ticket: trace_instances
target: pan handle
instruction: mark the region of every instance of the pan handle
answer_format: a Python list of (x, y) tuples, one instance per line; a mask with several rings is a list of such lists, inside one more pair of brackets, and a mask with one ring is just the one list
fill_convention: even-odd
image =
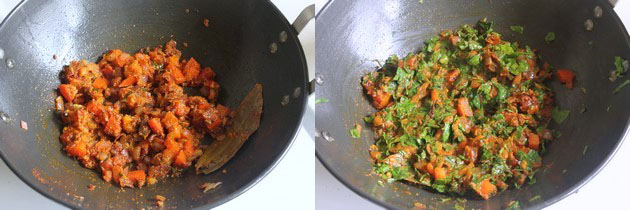
[(608, 0), (608, 1), (611, 5), (612, 7), (616, 7), (615, 6), (618, 1), (619, 0)]
[(315, 17), (315, 5), (311, 4), (304, 9), (293, 22), (292, 25), (296, 32), (299, 34), (310, 21), (312, 19)]
[[(315, 4), (311, 4), (304, 9), (293, 22), (292, 25), (296, 32), (299, 34), (310, 21), (311, 19), (315, 18)], [(313, 80), (309, 82), (308, 89), (307, 91), (309, 95), (314, 93), (315, 89), (315, 80)]]

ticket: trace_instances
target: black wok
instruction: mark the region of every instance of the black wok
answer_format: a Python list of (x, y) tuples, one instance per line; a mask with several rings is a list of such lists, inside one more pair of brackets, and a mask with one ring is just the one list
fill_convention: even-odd
[[(495, 30), (502, 34), (506, 40), (514, 40), (540, 50), (544, 59), (555, 67), (571, 69), (577, 73), (577, 87), (585, 87), (587, 94), (578, 89), (568, 90), (556, 81), (549, 83), (556, 94), (556, 105), (572, 111), (565, 123), (551, 126), (563, 134), (547, 147), (548, 151), (543, 157), (543, 165), (549, 167), (536, 173), (537, 182), (532, 185), (525, 185), (520, 190), (513, 187), (486, 201), (476, 197), (465, 197), (466, 201), (463, 205), (467, 208), (499, 209), (505, 208), (507, 203), (513, 200), (520, 201), (522, 207), (537, 209), (553, 204), (575, 191), (596, 175), (614, 154), (628, 130), (630, 111), (630, 87), (615, 94), (611, 93), (624, 79), (612, 83), (607, 79), (610, 71), (614, 69), (613, 57), (619, 55), (627, 59), (630, 54), (629, 35), (607, 1), (599, 0), (559, 0), (555, 1), (539, 0), (517, 1), (459, 0), (447, 1), (425, 0), (423, 4), (416, 0), (370, 1), (330, 1), (316, 17), (316, 62), (319, 85), (316, 92), (316, 98), (327, 98), (331, 102), (316, 104), (316, 128), (319, 135), (316, 141), (316, 153), (320, 161), (342, 182), (355, 192), (387, 208), (412, 208), (415, 201), (438, 209), (453, 209), (455, 200), (441, 203), (440, 199), (450, 197), (401, 182), (387, 183), (382, 187), (377, 184), (378, 176), (368, 176), (372, 166), (369, 161), (368, 146), (374, 142), (372, 131), (364, 128), (360, 140), (351, 139), (348, 131), (356, 123), (363, 123), (362, 118), (373, 111), (360, 85), (360, 77), (367, 72), (376, 70), (376, 59), (383, 61), (391, 54), (405, 55), (420, 50), (425, 40), (444, 29), (455, 29), (463, 24), (474, 24), (477, 20), (486, 17), (495, 23)], [(522, 25), (526, 28), (523, 36), (510, 31), (509, 25)], [(555, 32), (557, 38), (551, 45), (546, 44), (544, 40), (546, 32)], [(594, 9), (597, 5), (604, 11), (600, 18), (594, 17)], [(587, 31), (584, 24), (590, 18), (594, 24), (593, 31)], [(584, 114), (579, 113), (583, 105), (588, 109)], [(542, 199), (527, 201), (538, 194)]]
[[(12, 11), (0, 26), (0, 46), (3, 56), (0, 68), (0, 154), (9, 167), (26, 183), (45, 196), (72, 208), (102, 209), (107, 208), (136, 209), (154, 206), (157, 194), (167, 197), (166, 208), (210, 208), (221, 204), (241, 194), (263, 178), (277, 163), (293, 142), (305, 108), (308, 88), (306, 61), (297, 34), (314, 14), (314, 6), (306, 8), (293, 27), (270, 1), (229, 0), (221, 1), (125, 1), (121, 0), (107, 1), (43, 1), (32, 0), (22, 2)], [(120, 48), (124, 51), (133, 52), (143, 47), (160, 45), (172, 38), (181, 44), (187, 42), (188, 48), (182, 48), (184, 58), (192, 56), (204, 66), (210, 66), (216, 71), (222, 88), (219, 100), (234, 109), (255, 83), (262, 83), (264, 99), (263, 114), (260, 127), (243, 146), (233, 159), (223, 166), (227, 173), (216, 172), (208, 175), (196, 175), (192, 169), (187, 170), (181, 178), (169, 178), (149, 187), (122, 190), (114, 184), (103, 182), (98, 173), (81, 167), (76, 160), (65, 155), (59, 140), (62, 125), (53, 110), (53, 101), (57, 94), (56, 89), (60, 82), (58, 75), (63, 66), (73, 60), (86, 59), (94, 61), (109, 48)], [(207, 182), (223, 182), (220, 187), (205, 194), (198, 187)], [(20, 121), (28, 122), (28, 130), (20, 129)], [(210, 20), (209, 28), (204, 27), (202, 21), (205, 17)], [(91, 191), (86, 187), (91, 183), (97, 188)]]

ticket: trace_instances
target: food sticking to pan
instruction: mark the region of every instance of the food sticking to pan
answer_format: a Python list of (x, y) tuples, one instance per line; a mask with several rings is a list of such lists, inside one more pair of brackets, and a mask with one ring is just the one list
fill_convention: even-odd
[[(541, 166), (541, 160), (547, 144), (554, 138), (548, 124), (552, 118), (553, 94), (545, 84), (552, 76), (552, 67), (538, 56), (534, 48), (514, 42), (503, 40), (501, 35), (493, 30), (492, 23), (483, 19), (473, 26), (465, 25), (454, 31), (446, 30), (426, 41), (425, 46), (420, 52), (403, 57), (391, 56), (381, 68), (362, 77), (361, 83), (373, 106), (377, 111), (364, 118), (375, 134), (375, 143), (368, 149), (374, 164), (374, 173), (388, 181), (405, 181), (422, 185), (441, 193), (461, 195), (471, 191), (486, 199), (511, 187), (519, 187), (528, 182), (535, 182), (533, 176)], [(570, 88), (573, 80), (571, 70), (558, 71), (558, 78)]]
[[(71, 62), (63, 71), (63, 83), (59, 87), (60, 96), (56, 98), (56, 110), (60, 115), (65, 127), (60, 137), (66, 153), (75, 158), (86, 168), (98, 170), (105, 182), (112, 181), (122, 187), (140, 187), (155, 184), (159, 180), (169, 176), (179, 176), (181, 172), (202, 156), (202, 140), (207, 133), (215, 140), (209, 148), (224, 148), (220, 150), (207, 150), (203, 163), (198, 163), (197, 168), (204, 168), (211, 163), (216, 169), (203, 171), (209, 173), (215, 170), (229, 160), (248, 137), (258, 128), (262, 106), (262, 86), (257, 84), (253, 94), (249, 94), (236, 112), (217, 102), (220, 86), (215, 80), (216, 73), (209, 67), (202, 67), (194, 58), (182, 59), (175, 41), (171, 40), (163, 46), (143, 49), (132, 55), (118, 49), (108, 50), (96, 64), (85, 60)], [(185, 92), (185, 88), (198, 88), (199, 95), (190, 95)], [(233, 117), (243, 115), (247, 117), (239, 117), (233, 122)], [(232, 123), (236, 124), (235, 129), (230, 130)], [(249, 126), (247, 130), (238, 130), (245, 126)]]

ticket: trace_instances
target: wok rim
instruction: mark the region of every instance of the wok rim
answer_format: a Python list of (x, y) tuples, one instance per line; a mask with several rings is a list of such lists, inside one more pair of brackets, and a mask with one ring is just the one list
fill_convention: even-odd
[[(301, 85), (301, 99), (292, 99), (294, 100), (298, 100), (302, 105), (299, 110), (299, 119), (297, 124), (291, 133), (289, 142), (284, 147), (279, 154), (269, 165), (266, 169), (265, 169), (253, 179), (232, 193), (214, 202), (199, 206), (191, 207), (194, 209), (209, 209), (217, 207), (230, 201), (248, 191), (268, 175), (280, 162), (285, 156), (294, 143), (299, 133), (304, 121), (306, 109), (308, 105), (307, 101), (308, 99), (307, 87), (308, 79), (308, 68), (307, 63), (302, 45), (298, 37), (299, 32), (294, 29), (291, 23), (289, 23), (286, 17), (277, 7), (272, 1), (266, 1), (272, 8), (272, 12), (282, 18), (282, 23), (285, 29), (290, 36), (290, 40), (294, 41), (292, 44), (296, 45), (299, 53), (299, 60), (302, 64), (302, 70), (304, 74), (303, 81)], [(25, 178), (26, 175), (18, 173), (16, 168), (0, 150), (0, 158), (18, 178), (36, 192), (48, 199), (60, 204), (65, 207), (73, 209), (81, 209), (84, 207), (75, 205), (75, 203), (67, 202), (50, 194), (37, 186)], [(0, 30), (2, 30), (8, 20), (15, 15), (16, 11), (24, 5), (29, 0), (21, 0), (6, 16), (0, 23)]]
[[(620, 138), (610, 153), (606, 155), (603, 161), (595, 167), (593, 171), (587, 175), (575, 184), (564, 191), (554, 196), (547, 199), (543, 198), (543, 201), (535, 204), (535, 205), (527, 207), (527, 209), (541, 209), (552, 205), (575, 193), (595, 177), (609, 163), (620, 148), (626, 138), (630, 133), (630, 116), (628, 116), (623, 134)], [(350, 184), (350, 182), (342, 177), (335, 171), (331, 167), (321, 156), (322, 156), (315, 147), (315, 153), (318, 160), (326, 169), (332, 175), (347, 188), (349, 188), (352, 192), (369, 201), (387, 209), (398, 209), (398, 207), (382, 201)], [(603, 2), (599, 0), (600, 3), (607, 13), (611, 13), (613, 20), (617, 26), (621, 28), (625, 35), (625, 41), (627, 46), (630, 46), (630, 37), (624, 25), (612, 6), (607, 2)], [(325, 12), (334, 0), (329, 0), (320, 10), (316, 15), (316, 19)], [(320, 141), (322, 141), (321, 136), (318, 136)], [(316, 122), (316, 130), (317, 128), (317, 120)]]

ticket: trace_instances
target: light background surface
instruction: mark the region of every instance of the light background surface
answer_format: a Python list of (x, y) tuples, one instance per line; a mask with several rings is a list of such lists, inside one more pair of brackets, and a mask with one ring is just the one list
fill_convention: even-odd
[[(314, 126), (314, 97), (310, 96), (308, 107), (296, 140), (285, 156), (273, 170), (262, 180), (243, 194), (215, 209), (314, 209), (315, 188), (314, 181), (314, 169), (313, 164), (315, 160), (313, 136)], [(0, 197), (1, 209), (68, 209), (42, 196), (20, 180), (6, 165), (3, 161), (0, 161)], [(309, 79), (314, 77), (315, 24), (312, 20), (299, 36), (307, 59), (309, 70)], [(313, 3), (313, 0), (271, 0), (291, 23), (305, 7)], [(19, 0), (0, 0), (0, 21), (19, 3)]]
[[(610, 162), (591, 180), (574, 194), (573, 194), (545, 209), (553, 210), (560, 209), (629, 209), (627, 203), (630, 198), (627, 189), (630, 189), (630, 183), (626, 178), (630, 171), (630, 149), (629, 136), (625, 136), (624, 143)], [(316, 176), (316, 196), (315, 201), (316, 205), (316, 209), (334, 210), (339, 209), (360, 209), (365, 210), (378, 209), (382, 208), (359, 196), (347, 188), (329, 173), (317, 159), (315, 170)], [(620, 0), (615, 7), (615, 11), (625, 25), (626, 29), (630, 31), (630, 0)], [(314, 0), (319, 10), (327, 1), (325, 0)], [(629, 55), (623, 55), (627, 59)]]

